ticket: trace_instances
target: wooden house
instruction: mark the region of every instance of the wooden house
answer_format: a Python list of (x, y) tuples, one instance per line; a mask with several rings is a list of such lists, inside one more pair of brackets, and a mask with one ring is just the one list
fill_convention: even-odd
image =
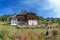
[(11, 17), (10, 18), (11, 25), (21, 25), (19, 24), (28, 25), (37, 25), (37, 17), (35, 13), (31, 12), (27, 12), (22, 10), (23, 11), (21, 11), (17, 14)]

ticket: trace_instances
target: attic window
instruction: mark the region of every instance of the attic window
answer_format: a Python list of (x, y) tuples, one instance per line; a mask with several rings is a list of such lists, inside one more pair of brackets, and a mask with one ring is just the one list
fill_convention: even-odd
[(32, 17), (28, 18), (31, 19), (31, 18)]
[(29, 17), (30, 21), (32, 18), (33, 17)]

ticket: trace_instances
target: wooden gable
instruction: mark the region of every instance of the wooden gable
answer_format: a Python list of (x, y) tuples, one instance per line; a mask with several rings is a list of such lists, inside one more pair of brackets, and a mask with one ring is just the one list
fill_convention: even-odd
[(37, 18), (36, 14), (32, 12), (29, 12), (25, 15), (27, 16), (27, 20), (36, 20)]

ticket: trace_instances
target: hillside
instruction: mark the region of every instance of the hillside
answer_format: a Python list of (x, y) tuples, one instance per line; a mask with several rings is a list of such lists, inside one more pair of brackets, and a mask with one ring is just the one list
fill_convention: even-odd
[[(60, 18), (48, 18), (50, 17), (46, 18), (45, 18), (41, 16), (37, 16), (38, 24), (42, 24), (49, 23), (50, 24), (55, 23), (60, 24)], [(7, 19), (10, 20), (8, 18), (16, 14), (9, 14), (7, 15), (0, 16), (0, 21), (7, 21)]]

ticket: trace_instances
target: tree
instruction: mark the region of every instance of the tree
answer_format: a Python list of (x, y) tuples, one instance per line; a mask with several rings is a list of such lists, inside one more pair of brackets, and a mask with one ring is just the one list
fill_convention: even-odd
[(13, 16), (13, 14), (9, 14), (1, 16), (0, 17), (0, 21), (7, 21), (7, 18), (11, 16)]

